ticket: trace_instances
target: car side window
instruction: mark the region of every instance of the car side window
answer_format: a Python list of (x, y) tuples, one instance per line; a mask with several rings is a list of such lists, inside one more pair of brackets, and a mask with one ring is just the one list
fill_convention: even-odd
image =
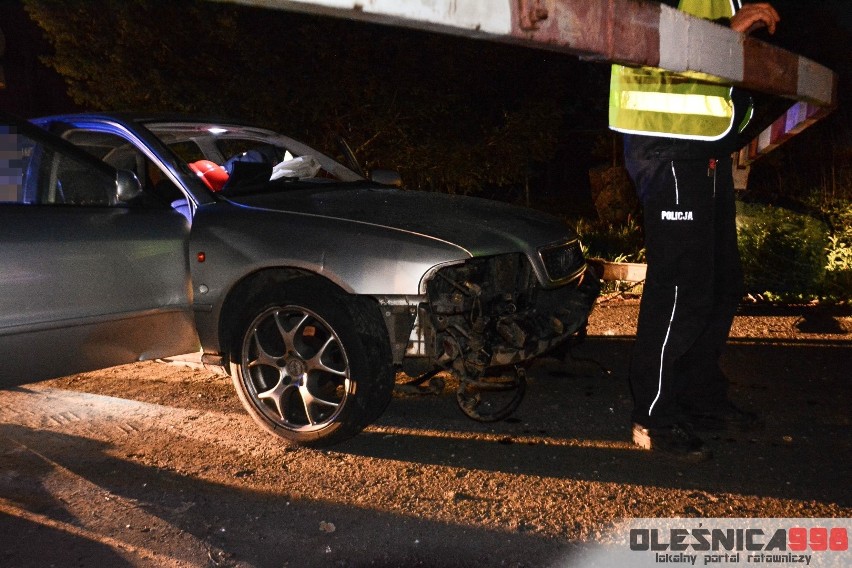
[(175, 200), (186, 199), (183, 193), (154, 162), (149, 159), (132, 144), (120, 136), (112, 133), (82, 130), (70, 130), (62, 136), (88, 153), (114, 168), (133, 172), (139, 181), (143, 192), (126, 205), (137, 207), (169, 207)]
[(37, 205), (107, 206), (114, 204), (116, 192), (115, 177), (107, 170), (96, 167), (91, 163), (87, 162), (19, 132), (14, 126), (3, 124), (0, 128), (0, 202)]
[[(109, 206), (115, 204), (116, 186), (114, 177), (108, 175), (103, 171), (94, 169), (91, 165), (57, 152), (52, 152), (54, 164), (49, 179), (47, 197), (42, 203), (85, 206)], [(51, 179), (55, 174), (55, 183)]]

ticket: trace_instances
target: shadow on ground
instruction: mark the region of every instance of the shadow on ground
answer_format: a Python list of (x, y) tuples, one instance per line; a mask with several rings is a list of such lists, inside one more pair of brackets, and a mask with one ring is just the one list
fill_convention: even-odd
[(524, 401), (514, 417), (505, 422), (486, 425), (473, 422), (460, 413), (451, 392), (438, 397), (397, 398), (374, 428), (336, 449), (361, 455), (541, 476), (734, 493), (852, 505), (852, 491), (847, 481), (852, 477), (848, 457), (850, 453), (850, 394), (849, 368), (852, 342), (731, 340), (723, 364), (731, 379), (732, 397), (742, 407), (761, 414), (766, 423), (763, 431), (705, 435), (716, 457), (704, 465), (657, 459), (628, 445), (630, 402), (626, 374), (632, 338), (592, 337), (574, 351), (574, 358), (563, 365), (557, 360), (544, 360), (531, 371), (531, 381)]
[[(490, 566), (505, 562), (509, 565), (548, 565), (572, 546), (533, 534), (513, 533), (433, 521), (334, 503), (334, 495), (316, 495), (314, 499), (296, 499), (288, 495), (287, 484), (296, 490), (300, 480), (281, 475), (281, 491), (275, 493), (214, 483), (186, 474), (157, 467), (149, 467), (113, 456), (111, 445), (84, 438), (11, 425), (0, 425), (0, 465), (4, 474), (0, 482), (0, 559), (4, 566), (248, 566), (271, 567), (380, 566)], [(51, 491), (57, 477), (75, 478), (79, 486), (71, 493), (85, 505), (74, 512), (71, 500), (56, 500)], [(37, 515), (70, 528), (66, 531), (26, 519), (26, 515)], [(100, 529), (89, 538), (69, 531), (86, 524)], [(146, 550), (150, 547), (161, 551), (150, 557), (133, 553), (119, 554), (116, 550)], [(317, 530), (327, 520), (335, 520), (333, 531)], [(119, 533), (100, 543), (98, 534)], [(460, 541), (477, 542), (476, 546), (460, 546)], [(19, 471), (26, 472), (26, 476), (13, 475)]]

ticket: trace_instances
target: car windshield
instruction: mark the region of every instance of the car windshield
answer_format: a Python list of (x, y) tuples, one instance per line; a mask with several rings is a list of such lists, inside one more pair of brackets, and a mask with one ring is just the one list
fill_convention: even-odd
[[(152, 122), (144, 125), (154, 134), (196, 173), (210, 190), (227, 195), (247, 191), (262, 191), (263, 187), (277, 187), (294, 182), (350, 182), (362, 180), (361, 176), (324, 154), (296, 140), (265, 129), (220, 123), (184, 122)], [(271, 186), (268, 181), (279, 181)]]

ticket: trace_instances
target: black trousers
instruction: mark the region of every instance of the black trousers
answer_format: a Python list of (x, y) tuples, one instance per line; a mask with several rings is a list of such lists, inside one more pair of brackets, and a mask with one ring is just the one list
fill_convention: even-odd
[(629, 374), (629, 379), (634, 402), (633, 421), (649, 427), (662, 426), (681, 420), (685, 411), (712, 410), (727, 404), (728, 381), (720, 367), (719, 360), (743, 292), (743, 278), (736, 237), (734, 192), (730, 156), (718, 160), (698, 159), (666, 161), (627, 159), (627, 166), (643, 202), (646, 253), (648, 270), (641, 301), (637, 333)]

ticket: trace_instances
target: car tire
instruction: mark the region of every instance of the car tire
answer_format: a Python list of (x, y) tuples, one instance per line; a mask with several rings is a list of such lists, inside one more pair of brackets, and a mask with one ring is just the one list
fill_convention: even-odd
[(394, 380), (388, 336), (377, 305), (366, 298), (345, 295), (315, 278), (303, 278), (286, 283), (286, 289), (257, 296), (240, 320), (231, 353), (231, 376), (241, 402), (255, 421), (268, 431), (292, 443), (313, 447), (327, 446), (354, 436), (381, 414), (391, 400)]

